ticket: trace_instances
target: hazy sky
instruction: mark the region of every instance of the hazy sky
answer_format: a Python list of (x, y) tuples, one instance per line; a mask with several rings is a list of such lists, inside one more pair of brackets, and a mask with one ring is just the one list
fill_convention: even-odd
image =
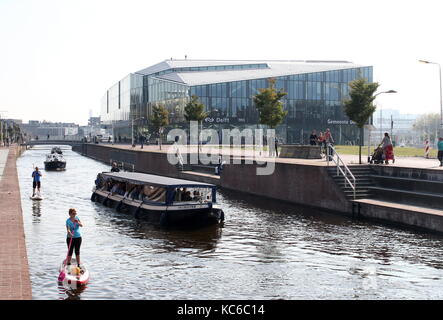
[(377, 105), (389, 109), (398, 109), (405, 113), (440, 112), (438, 65), (417, 63), (419, 59), (443, 63), (443, 26), (442, 11), (437, 1), (422, 0), (418, 1), (354, 1), (243, 0), (203, 1), (192, 0), (180, 1), (40, 0), (0, 0), (0, 110), (3, 117), (24, 119), (71, 122), (86, 124), (90, 108), (95, 116), (99, 115), (101, 97), (110, 86), (128, 74), (170, 58), (193, 59), (345, 60), (374, 67), (374, 80), (381, 84), (379, 91), (396, 90), (398, 94), (383, 94), (377, 97)]

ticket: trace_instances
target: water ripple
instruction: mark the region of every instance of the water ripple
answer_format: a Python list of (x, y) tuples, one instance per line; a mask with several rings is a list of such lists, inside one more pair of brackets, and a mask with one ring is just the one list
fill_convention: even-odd
[[(439, 299), (443, 298), (443, 237), (356, 220), (341, 216), (222, 190), (219, 195), (219, 200), (225, 212), (226, 220), (223, 227), (213, 226), (196, 230), (166, 230), (153, 226), (90, 201), (91, 189), (97, 173), (109, 169), (107, 165), (81, 156), (67, 148), (63, 151), (67, 160), (67, 170), (63, 172), (43, 172), (42, 187), (45, 199), (39, 203), (30, 200), (32, 167), (38, 165), (43, 168), (44, 157), (51, 147), (38, 147), (27, 151), (17, 161), (30, 272), (34, 299)], [(80, 291), (57, 286), (58, 266), (66, 254), (65, 222), (68, 217), (67, 210), (74, 206), (85, 225), (83, 231), (82, 258), (91, 271), (91, 280), (87, 287)]]

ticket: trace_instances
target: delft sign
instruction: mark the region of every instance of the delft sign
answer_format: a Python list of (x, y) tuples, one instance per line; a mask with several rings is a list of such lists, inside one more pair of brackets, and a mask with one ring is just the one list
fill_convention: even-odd
[(350, 120), (340, 120), (328, 119), (327, 122), (327, 124), (338, 125), (355, 125), (355, 122)]

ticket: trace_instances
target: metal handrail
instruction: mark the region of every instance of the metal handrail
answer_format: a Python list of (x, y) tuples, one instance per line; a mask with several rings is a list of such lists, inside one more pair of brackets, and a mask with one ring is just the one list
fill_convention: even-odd
[[(337, 168), (337, 175), (338, 177), (340, 172), (344, 177), (344, 178), (345, 187), (348, 182), (353, 191), (353, 197), (355, 201), (356, 195), (356, 179), (348, 167), (341, 158), (332, 145), (328, 143), (327, 146), (326, 154), (327, 162), (327, 166), (329, 166), (330, 156), (329, 157), (330, 151), (329, 149), (332, 149), (333, 153), (332, 157), (331, 155), (331, 160), (336, 164)], [(340, 165), (340, 161), (345, 170), (344, 172), (342, 168)], [(348, 177), (348, 174), (353, 181), (353, 184), (351, 181)], [(333, 159), (335, 155), (337, 155), (337, 159)]]

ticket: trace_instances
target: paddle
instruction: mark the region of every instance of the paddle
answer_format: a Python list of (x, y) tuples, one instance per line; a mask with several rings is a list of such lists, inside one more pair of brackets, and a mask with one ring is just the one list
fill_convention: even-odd
[[(69, 253), (72, 243), (73, 238), (73, 234), (71, 234), (71, 237), (70, 242), (68, 248), (67, 255), (64, 261), (62, 266), (64, 267), (66, 264), (67, 258), (68, 260)], [(58, 281), (61, 282), (65, 279), (66, 275), (63, 268), (61, 271), (58, 278)], [(75, 221), (74, 223), (74, 230), (75, 228)]]

